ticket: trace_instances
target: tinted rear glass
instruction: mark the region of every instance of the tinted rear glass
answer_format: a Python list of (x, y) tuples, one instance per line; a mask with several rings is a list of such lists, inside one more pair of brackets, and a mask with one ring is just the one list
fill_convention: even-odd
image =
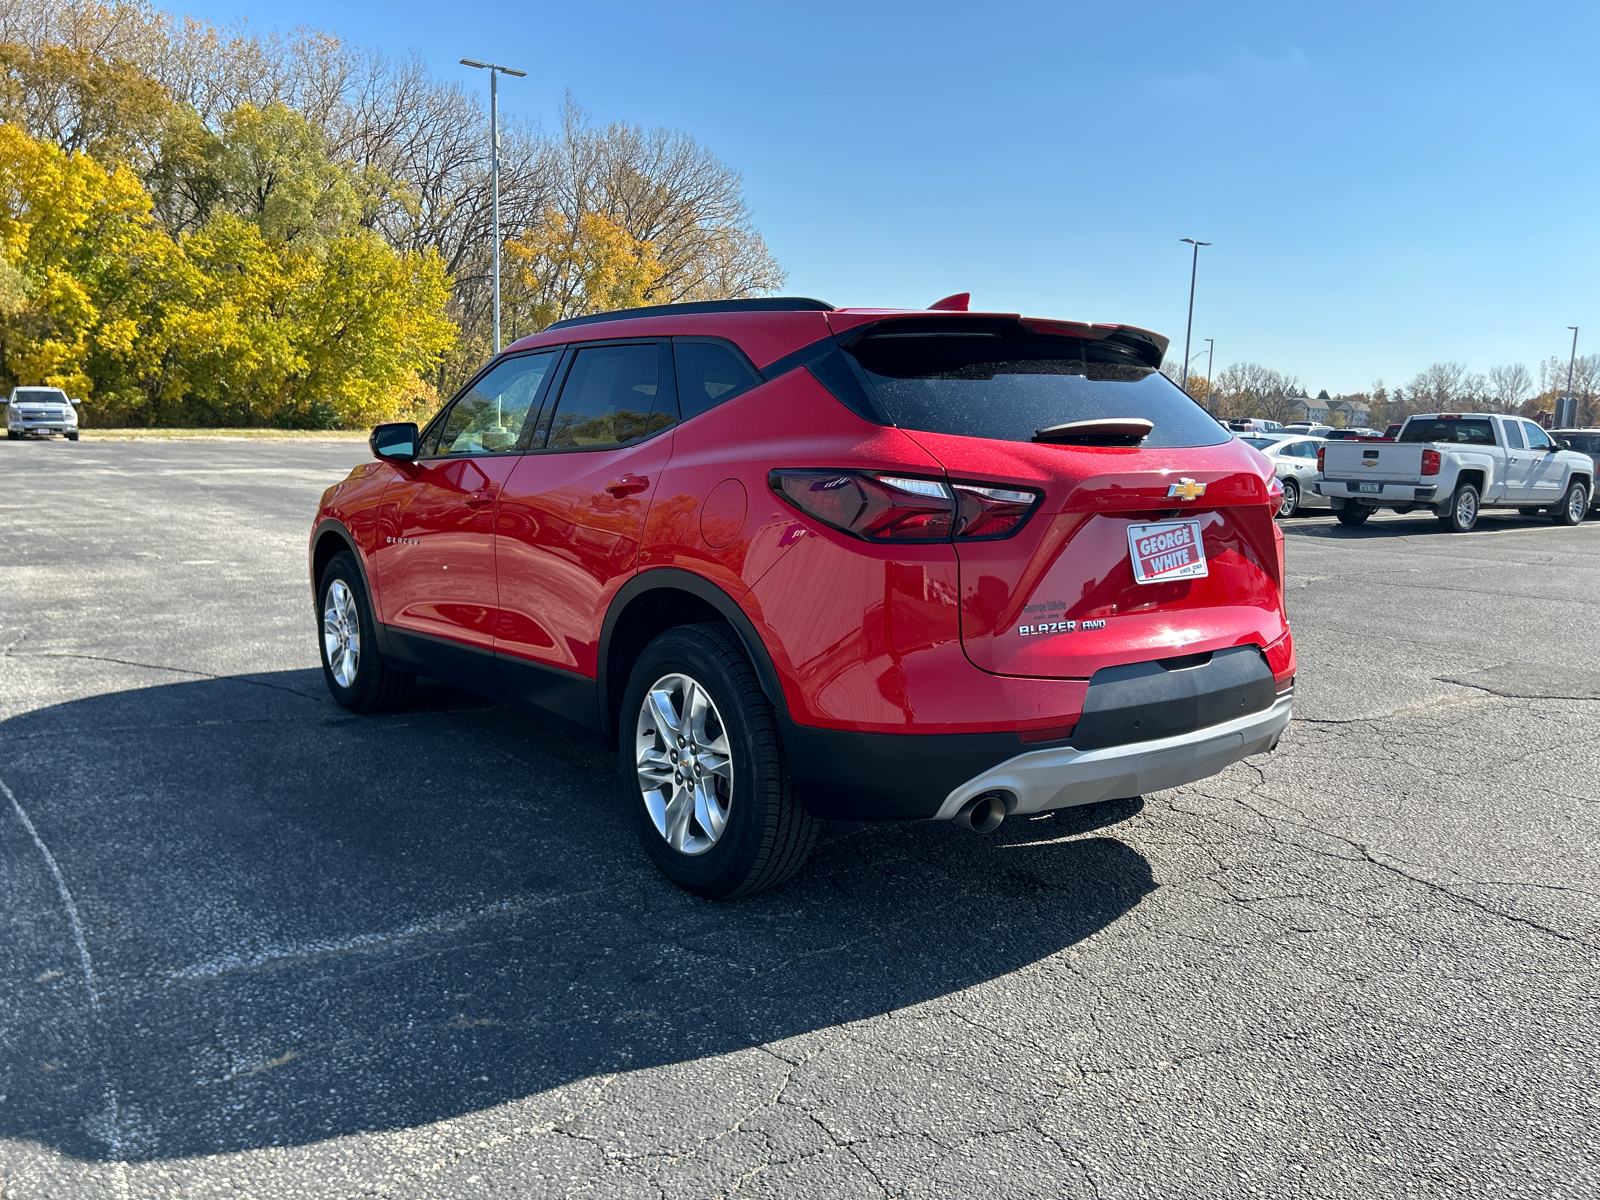
[(850, 350), (870, 382), (885, 413), (894, 424), (909, 429), (999, 440), (1030, 441), (1037, 430), (1064, 423), (1102, 418), (1143, 418), (1155, 426), (1144, 447), (1202, 446), (1225, 442), (1231, 435), (1165, 377), (1117, 346), (1073, 338), (1036, 338), (980, 333), (886, 333), (866, 336)]
[(1414, 419), (1407, 423), (1397, 440), (1402, 443), (1439, 442), (1481, 445), (1495, 445), (1495, 440), (1489, 419)]

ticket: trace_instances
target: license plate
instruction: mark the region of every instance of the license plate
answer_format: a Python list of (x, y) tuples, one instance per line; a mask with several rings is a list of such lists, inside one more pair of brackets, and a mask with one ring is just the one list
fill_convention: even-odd
[(1135, 578), (1141, 584), (1206, 577), (1208, 573), (1199, 520), (1188, 520), (1129, 526), (1128, 532), (1131, 560)]
[(1361, 493), (1369, 493), (1376, 494), (1381, 493), (1382, 485), (1377, 482), (1360, 482), (1357, 487)]

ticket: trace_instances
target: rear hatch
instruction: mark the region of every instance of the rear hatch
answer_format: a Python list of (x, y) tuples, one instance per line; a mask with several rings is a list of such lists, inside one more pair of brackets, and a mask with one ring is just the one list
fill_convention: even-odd
[(1195, 659), (1234, 645), (1266, 645), (1284, 634), (1280, 553), (1268, 493), (1272, 469), (1156, 370), (1165, 342), (1141, 331), (1004, 318), (952, 317), (882, 320), (840, 342), (888, 422), (900, 426), (944, 466), (953, 482), (1032, 491), (1040, 498), (1022, 527), (975, 539), (957, 534), (963, 647), (974, 665), (993, 674), (1086, 679), (1102, 668), (1155, 659)]

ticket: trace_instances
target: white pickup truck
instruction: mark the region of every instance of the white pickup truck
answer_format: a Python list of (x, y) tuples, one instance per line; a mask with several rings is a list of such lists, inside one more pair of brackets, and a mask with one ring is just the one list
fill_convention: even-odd
[(1446, 530), (1463, 532), (1473, 528), (1483, 507), (1519, 508), (1525, 512), (1548, 511), (1559, 524), (1575, 525), (1586, 517), (1593, 488), (1594, 465), (1589, 456), (1560, 448), (1539, 425), (1519, 417), (1476, 414), (1426, 414), (1409, 417), (1393, 441), (1332, 441), (1319, 449), (1317, 493), (1328, 499), (1342, 524), (1360, 525), (1380, 506), (1402, 513), (1431, 508)]

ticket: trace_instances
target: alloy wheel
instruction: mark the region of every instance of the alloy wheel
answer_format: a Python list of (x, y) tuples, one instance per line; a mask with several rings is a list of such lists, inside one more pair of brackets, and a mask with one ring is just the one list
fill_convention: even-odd
[(702, 684), (687, 675), (675, 673), (662, 676), (645, 693), (637, 720), (635, 762), (644, 803), (656, 829), (672, 849), (687, 855), (699, 855), (713, 848), (726, 829), (733, 788), (731, 749), (726, 729), (714, 702)]
[(1580, 486), (1574, 486), (1569, 491), (1567, 499), (1568, 515), (1569, 521), (1573, 524), (1577, 524), (1582, 521), (1588, 510), (1588, 497), (1584, 489)]
[(354, 594), (345, 581), (335, 578), (325, 594), (323, 618), (324, 651), (329, 668), (336, 683), (342, 688), (351, 688), (354, 683), (360, 666), (360, 634), (359, 619)]
[(1474, 491), (1463, 489), (1456, 498), (1456, 519), (1458, 526), (1464, 529), (1470, 529), (1475, 522), (1478, 510), (1478, 497)]

